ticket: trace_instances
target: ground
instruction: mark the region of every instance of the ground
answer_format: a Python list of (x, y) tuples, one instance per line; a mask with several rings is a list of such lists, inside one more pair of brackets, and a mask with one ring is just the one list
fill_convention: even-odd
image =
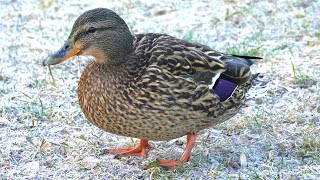
[[(315, 179), (320, 176), (320, 30), (320, 0), (269, 0), (251, 1), (247, 0), (189, 1), (152, 0), (148, 1), (137, 0), (113, 1), (109, 0), (103, 3), (95, 3), (83, 0), (76, 1), (56, 0), (4, 0), (0, 6), (0, 55), (0, 142), (0, 175), (1, 179), (146, 179), (152, 178), (241, 179)], [(154, 148), (148, 153), (148, 158), (130, 157), (115, 159), (113, 155), (99, 153), (104, 148), (108, 148), (134, 145), (138, 139), (117, 136), (98, 129), (86, 120), (80, 110), (76, 95), (77, 81), (89, 58), (75, 58), (63, 64), (52, 67), (53, 81), (47, 68), (41, 65), (42, 60), (61, 46), (66, 39), (76, 18), (85, 11), (97, 7), (106, 7), (114, 10), (125, 20), (134, 33), (153, 32), (166, 33), (190, 41), (206, 44), (219, 51), (236, 54), (262, 56), (263, 60), (258, 60), (253, 68), (253, 72), (260, 72), (269, 83), (266, 91), (255, 98), (251, 98), (237, 115), (224, 123), (200, 132), (190, 161), (173, 172), (168, 171), (158, 166), (154, 161), (158, 158), (178, 159), (185, 145), (185, 137), (165, 142), (150, 142)]]

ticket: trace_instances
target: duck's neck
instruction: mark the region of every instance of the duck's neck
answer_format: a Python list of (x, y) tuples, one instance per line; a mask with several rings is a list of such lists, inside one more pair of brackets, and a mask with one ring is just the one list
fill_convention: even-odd
[(129, 61), (116, 64), (102, 63), (97, 62), (95, 61), (91, 61), (87, 66), (84, 71), (81, 77), (79, 84), (80, 86), (81, 81), (86, 82), (86, 86), (90, 86), (94, 87), (96, 84), (104, 86), (105, 88), (120, 91), (123, 89), (127, 88), (130, 84), (134, 82), (138, 75), (137, 74), (139, 73), (134, 66), (137, 63)]
[(108, 82), (110, 86), (118, 88), (125, 88), (122, 86), (127, 86), (127, 85), (130, 81), (127, 70), (127, 64), (125, 63), (121, 63), (117, 64), (99, 64), (97, 68), (98, 68), (100, 79), (101, 77), (103, 81)]

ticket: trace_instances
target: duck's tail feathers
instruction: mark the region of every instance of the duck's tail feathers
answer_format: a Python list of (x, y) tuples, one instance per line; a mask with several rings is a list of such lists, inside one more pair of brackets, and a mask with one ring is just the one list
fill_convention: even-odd
[(250, 80), (252, 75), (251, 73), (250, 66), (255, 63), (254, 62), (252, 59), (263, 59), (259, 57), (250, 56), (230, 55), (226, 55), (221, 58), (221, 59), (226, 65), (226, 71), (222, 73), (221, 77), (234, 83), (240, 85), (245, 83)]
[(236, 55), (232, 55), (232, 56), (246, 59), (262, 59), (264, 58), (254, 56), (250, 56)]

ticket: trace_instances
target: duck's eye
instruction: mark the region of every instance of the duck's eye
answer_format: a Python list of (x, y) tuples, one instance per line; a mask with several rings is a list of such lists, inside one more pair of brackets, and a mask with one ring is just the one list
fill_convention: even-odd
[(88, 30), (89, 33), (94, 33), (96, 30), (96, 28), (92, 27), (91, 26)]

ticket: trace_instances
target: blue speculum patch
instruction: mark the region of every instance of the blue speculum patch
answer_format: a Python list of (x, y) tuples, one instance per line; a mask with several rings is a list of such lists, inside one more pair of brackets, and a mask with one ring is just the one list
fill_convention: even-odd
[(213, 88), (214, 92), (220, 97), (220, 101), (222, 102), (229, 98), (233, 93), (235, 89), (237, 86), (236, 84), (231, 82), (227, 80), (221, 79), (219, 78), (215, 84)]

